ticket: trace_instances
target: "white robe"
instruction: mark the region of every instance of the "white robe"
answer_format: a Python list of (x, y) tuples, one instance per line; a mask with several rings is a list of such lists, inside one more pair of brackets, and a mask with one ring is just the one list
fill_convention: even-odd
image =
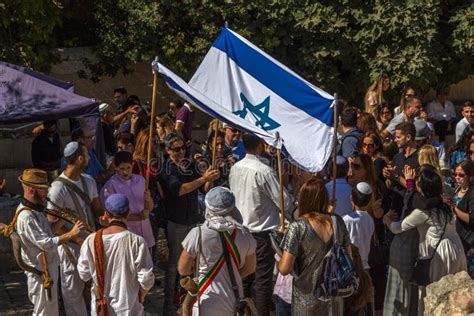
[[(83, 297), (84, 283), (79, 277), (76, 267), (67, 254), (63, 247), (68, 246), (76, 262), (80, 252), (80, 246), (72, 242), (70, 242), (65, 245), (61, 245), (58, 249), (60, 260), (61, 291), (67, 316), (82, 316), (87, 314), (86, 304)], [(80, 217), (87, 218), (91, 221), (89, 211), (89, 206), (80, 197), (75, 194), (81, 207), (78, 211), (76, 208), (71, 195), (64, 184), (58, 181), (54, 181), (47, 196), (57, 205), (73, 210), (78, 213), (83, 213)], [(91, 199), (98, 197), (97, 187), (94, 179), (88, 175), (82, 174), (87, 184), (88, 192), (86, 192)], [(62, 173), (59, 177), (63, 177), (74, 183), (79, 189), (84, 190), (81, 180), (75, 181), (67, 177)], [(66, 222), (65, 226), (68, 230), (73, 226)], [(48, 203), (49, 208), (55, 208), (53, 204)], [(85, 238), (87, 234), (83, 233), (80, 236)]]
[[(44, 213), (39, 212), (32, 210), (23, 210), (18, 217), (16, 227), (16, 231), (20, 238), (22, 245), (22, 250), (21, 255), (24, 263), (37, 269), (44, 272), (44, 266), (42, 261), (41, 250), (45, 251), (49, 274), (53, 280), (53, 286), (51, 289), (51, 301), (47, 301), (45, 291), (44, 291), (42, 278), (26, 271), (27, 278), (28, 294), (30, 300), (34, 306), (33, 315), (59, 315), (58, 306), (57, 291), (58, 275), (59, 259), (57, 251), (59, 238), (54, 236), (51, 230), (50, 225)], [(21, 203), (17, 209), (17, 211), (24, 207)]]
[[(107, 299), (109, 315), (143, 315), (144, 311), (144, 307), (138, 300), (138, 296), (140, 287), (148, 291), (153, 286), (155, 278), (153, 271), (153, 264), (149, 250), (145, 241), (142, 237), (128, 231), (124, 231), (119, 233), (103, 235), (105, 271), (104, 297)], [(91, 311), (92, 315), (96, 315), (96, 299), (95, 295), (97, 280), (96, 270), (94, 256), (94, 240), (95, 234), (90, 234), (82, 245), (77, 267), (81, 279), (87, 281), (93, 279)]]

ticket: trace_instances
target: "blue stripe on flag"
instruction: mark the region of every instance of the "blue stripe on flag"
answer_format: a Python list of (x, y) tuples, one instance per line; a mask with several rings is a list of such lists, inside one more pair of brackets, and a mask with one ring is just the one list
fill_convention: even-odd
[(333, 126), (333, 110), (330, 106), (334, 100), (323, 98), (305, 82), (299, 78), (288, 72), (259, 52), (245, 43), (226, 28), (224, 28), (212, 46), (227, 54), (238, 66), (290, 104), (331, 127)]

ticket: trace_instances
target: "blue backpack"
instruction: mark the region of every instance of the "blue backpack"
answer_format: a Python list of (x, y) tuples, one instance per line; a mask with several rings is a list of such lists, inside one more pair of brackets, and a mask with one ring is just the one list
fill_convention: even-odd
[(331, 216), (333, 231), (333, 244), (325, 256), (322, 263), (323, 266), (315, 292), (317, 298), (322, 301), (328, 301), (334, 298), (340, 297), (343, 298), (351, 296), (358, 289), (358, 279), (356, 275), (355, 264), (345, 249), (337, 239), (337, 220), (336, 216)]

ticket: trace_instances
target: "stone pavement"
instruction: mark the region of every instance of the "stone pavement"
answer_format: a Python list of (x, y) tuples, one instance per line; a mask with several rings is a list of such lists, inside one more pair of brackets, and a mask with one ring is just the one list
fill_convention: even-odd
[[(9, 315), (21, 316), (31, 315), (32, 311), (32, 305), (29, 301), (27, 291), (26, 277), (24, 273), (20, 271), (16, 271), (4, 275), (0, 275), (0, 316)], [(161, 315), (164, 295), (162, 287), (164, 276), (160, 269), (156, 269), (155, 272), (156, 278), (155, 285), (148, 294), (145, 300), (145, 315), (152, 316)], [(64, 311), (62, 311), (60, 315), (64, 315)]]

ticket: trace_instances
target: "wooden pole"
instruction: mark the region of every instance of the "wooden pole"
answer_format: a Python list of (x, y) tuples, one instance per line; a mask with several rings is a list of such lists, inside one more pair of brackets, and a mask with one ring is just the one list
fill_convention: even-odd
[(281, 154), (281, 149), (278, 148), (277, 151), (278, 174), (279, 176), (280, 196), (280, 231), (284, 233), (285, 227), (285, 218), (284, 214), (285, 210), (284, 204), (283, 177), (282, 173)]
[(220, 123), (218, 119), (215, 120), (214, 133), (213, 143), (212, 156), (212, 165), (211, 163), (212, 169), (214, 169), (216, 168), (216, 155), (217, 139), (219, 128), (219, 123)]
[(337, 94), (335, 94), (334, 97), (335, 101), (334, 102), (334, 121), (333, 123), (334, 127), (333, 154), (333, 177), (332, 200), (334, 204), (333, 206), (335, 209), (336, 199), (336, 178), (337, 166), (336, 162), (337, 154), (337, 138), (338, 116), (338, 112), (337, 107), (338, 109), (337, 98)]
[(146, 186), (147, 190), (149, 186), (150, 170), (151, 170), (150, 165), (152, 153), (153, 133), (154, 127), (153, 129), (154, 123), (155, 112), (156, 100), (157, 78), (157, 74), (156, 71), (153, 71), (153, 80), (152, 101), (152, 105), (150, 122), (149, 131), (148, 147), (147, 156), (147, 163), (146, 182)]

